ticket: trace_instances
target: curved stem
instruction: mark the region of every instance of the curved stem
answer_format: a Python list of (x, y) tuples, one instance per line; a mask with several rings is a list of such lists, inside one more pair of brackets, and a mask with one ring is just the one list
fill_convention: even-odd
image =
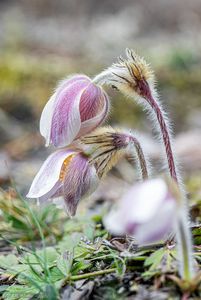
[(159, 124), (166, 153), (168, 164), (170, 174), (173, 179), (177, 184), (180, 190), (181, 196), (183, 200), (182, 205), (180, 209), (180, 213), (177, 219), (177, 233), (178, 255), (180, 263), (180, 274), (182, 278), (186, 280), (190, 280), (193, 278), (194, 272), (192, 257), (192, 249), (191, 234), (188, 228), (188, 213), (185, 199), (185, 195), (180, 185), (177, 168), (175, 160), (173, 153), (171, 142), (171, 137), (167, 123), (164, 115), (162, 110), (159, 105), (153, 97), (149, 95), (146, 100), (155, 112)]
[[(162, 111), (159, 105), (155, 99), (152, 96), (150, 92), (146, 95), (146, 100), (151, 107), (154, 111), (156, 115), (160, 128), (165, 148), (168, 163), (168, 167), (170, 172), (171, 177), (178, 183), (179, 183), (176, 165), (172, 149), (171, 140), (169, 129), (166, 121)], [(111, 72), (108, 70), (106, 70), (94, 77), (93, 81), (94, 83), (103, 85), (104, 84), (108, 84), (110, 81)]]
[[(193, 278), (194, 272), (192, 257), (192, 249), (191, 234), (188, 228), (188, 214), (187, 207), (185, 201), (185, 194), (180, 184), (180, 180), (174, 155), (171, 142), (171, 135), (165, 115), (163, 111), (158, 103), (154, 98), (149, 90), (146, 94), (145, 98), (147, 102), (151, 107), (155, 114), (159, 125), (161, 134), (165, 149), (170, 175), (177, 184), (180, 190), (183, 201), (180, 210), (177, 220), (177, 238), (179, 254), (180, 268), (180, 274), (183, 279), (189, 280)], [(142, 162), (145, 161), (142, 156), (143, 153), (139, 147), (137, 141), (134, 141), (137, 153), (139, 159), (142, 172), (143, 176), (147, 176), (144, 165)], [(95, 77), (94, 80), (95, 82), (99, 81), (102, 85), (106, 82), (107, 72), (102, 73), (104, 74)]]
[(152, 108), (156, 114), (157, 118), (160, 128), (164, 144), (167, 158), (168, 164), (169, 169), (171, 177), (178, 183), (178, 175), (177, 173), (175, 161), (172, 149), (170, 134), (167, 124), (162, 111), (158, 104), (152, 96), (150, 95), (146, 100)]
[(142, 175), (142, 179), (144, 180), (148, 179), (148, 168), (146, 160), (141, 146), (139, 142), (136, 138), (132, 136), (131, 138), (134, 144), (138, 158), (139, 163)]

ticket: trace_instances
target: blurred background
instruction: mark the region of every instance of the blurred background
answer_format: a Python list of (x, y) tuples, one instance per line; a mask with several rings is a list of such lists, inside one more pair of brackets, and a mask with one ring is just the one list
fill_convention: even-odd
[[(123, 0), (82, 1), (76, 0), (0, 0), (0, 183), (2, 187), (8, 186), (12, 177), (21, 191), (25, 195), (33, 178), (43, 161), (51, 150), (44, 148), (44, 142), (38, 131), (39, 118), (44, 105), (48, 100), (58, 80), (72, 73), (84, 73), (92, 77), (115, 61), (118, 55), (123, 54), (126, 47), (133, 48), (150, 62), (157, 76), (158, 86), (163, 103), (173, 121), (173, 126), (175, 134), (175, 148), (180, 160), (188, 187), (190, 192), (200, 196), (201, 192), (201, 0), (195, 0)], [(109, 120), (110, 124), (119, 125), (138, 130), (142, 133), (148, 153), (155, 163), (159, 163), (161, 150), (153, 139), (149, 122), (140, 108), (123, 97), (113, 90), (107, 89), (112, 101), (112, 114)], [(129, 180), (133, 176), (131, 171), (121, 172), (121, 164), (117, 168), (116, 173)]]

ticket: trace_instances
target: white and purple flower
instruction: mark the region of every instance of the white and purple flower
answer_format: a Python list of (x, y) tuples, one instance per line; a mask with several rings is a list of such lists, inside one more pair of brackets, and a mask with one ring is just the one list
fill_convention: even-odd
[(175, 199), (171, 194), (165, 181), (161, 179), (153, 179), (134, 185), (127, 193), (120, 202), (116, 210), (112, 210), (104, 219), (104, 223), (106, 227), (111, 233), (123, 235), (128, 234), (135, 237), (139, 244), (146, 244), (156, 242), (160, 240), (174, 228), (176, 220), (177, 204)]
[(50, 199), (54, 199), (54, 203), (60, 203), (59, 198), (62, 197), (64, 201), (64, 205), (66, 209), (68, 214), (71, 216), (75, 215), (78, 203), (81, 199), (86, 197), (90, 195), (96, 188), (99, 182), (95, 167), (89, 164), (88, 157), (80, 151), (72, 150), (68, 150), (59, 150), (54, 153), (48, 157), (34, 179), (29, 191), (27, 195), (28, 198), (36, 198), (40, 201), (45, 201)]
[(72, 77), (62, 81), (60, 85), (57, 88), (55, 92), (47, 103), (43, 110), (40, 121), (40, 130), (41, 134), (46, 140), (46, 146), (52, 144), (57, 147), (63, 147), (72, 143), (73, 141), (90, 132), (102, 123), (105, 119), (109, 110), (109, 99), (107, 95), (100, 86), (94, 84), (88, 76), (84, 75), (75, 75)]

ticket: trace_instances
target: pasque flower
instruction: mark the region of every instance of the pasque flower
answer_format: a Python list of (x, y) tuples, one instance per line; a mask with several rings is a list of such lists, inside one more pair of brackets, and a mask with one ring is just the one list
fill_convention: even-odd
[(90, 153), (90, 161), (96, 166), (99, 177), (104, 176), (121, 158), (126, 156), (131, 159), (135, 159), (138, 169), (141, 178), (146, 179), (148, 178), (150, 172), (149, 167), (149, 162), (143, 150), (141, 143), (136, 135), (126, 130), (114, 129), (109, 126), (107, 127), (102, 127), (98, 128), (90, 134), (82, 138), (81, 141), (85, 146), (89, 145)]
[(77, 148), (71, 149), (66, 149), (58, 150), (47, 158), (33, 181), (27, 196), (29, 198), (36, 198), (40, 201), (45, 201), (49, 199), (54, 199), (54, 203), (59, 203), (62, 196), (68, 215), (75, 215), (78, 203), (81, 199), (86, 197), (93, 193), (97, 187), (100, 179), (124, 156), (129, 152), (129, 148), (135, 145), (138, 159), (141, 160), (140, 165), (143, 166), (142, 177), (148, 177), (147, 162), (138, 141), (133, 135), (123, 132), (115, 130), (110, 127), (103, 127), (86, 136), (77, 143)]
[(160, 240), (172, 230), (176, 217), (176, 202), (174, 198), (170, 193), (166, 184), (162, 179), (154, 179), (134, 185), (121, 200), (117, 208), (112, 210), (105, 218), (104, 223), (109, 231), (115, 234), (128, 234), (134, 236), (140, 244), (145, 244), (155, 242)]
[(94, 83), (103, 84), (109, 84), (115, 87), (120, 91), (127, 96), (135, 99), (147, 109), (151, 114), (151, 118), (160, 134), (160, 141), (163, 141), (166, 153), (170, 175), (178, 184), (180, 180), (179, 173), (174, 156), (173, 148), (171, 140), (171, 132), (167, 115), (164, 112), (159, 100), (155, 86), (155, 80), (153, 72), (149, 65), (145, 60), (136, 54), (133, 50), (127, 49), (126, 52), (127, 57), (124, 60), (121, 56), (118, 62), (113, 64), (113, 65), (95, 77), (93, 81)]
[(172, 231), (176, 232), (176, 236), (178, 251), (179, 270), (181, 277), (187, 280), (191, 280), (194, 275), (194, 271), (192, 255), (192, 248), (191, 237), (186, 220), (186, 209), (183, 204), (182, 195), (175, 181), (166, 181), (160, 178), (145, 181), (134, 185), (120, 201), (115, 209), (112, 209), (108, 215), (103, 220), (106, 227), (111, 233), (123, 235), (127, 234), (135, 237), (139, 244), (146, 244), (156, 242), (164, 238), (164, 236)]
[(55, 92), (45, 106), (40, 119), (40, 131), (46, 140), (46, 145), (52, 144), (57, 147), (63, 147), (68, 145), (80, 137), (90, 132), (103, 122), (105, 119), (109, 110), (109, 100), (107, 95), (100, 86), (95, 85), (90, 79), (90, 78), (84, 75), (75, 75), (62, 81), (55, 90)]
[(27, 195), (28, 198), (36, 198), (40, 201), (44, 201), (50, 199), (56, 199), (62, 196), (68, 214), (72, 216), (75, 215), (78, 203), (82, 197), (84, 198), (92, 193), (96, 188), (98, 184), (98, 178), (95, 167), (89, 163), (88, 157), (82, 152), (78, 150), (68, 150), (59, 150), (49, 156), (42, 166), (34, 179), (29, 191)]

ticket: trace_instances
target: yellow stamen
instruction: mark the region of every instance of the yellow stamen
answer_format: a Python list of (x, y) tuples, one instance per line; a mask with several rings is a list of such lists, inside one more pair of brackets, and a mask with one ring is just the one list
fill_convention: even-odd
[(66, 158), (63, 163), (61, 169), (60, 173), (59, 180), (63, 182), (67, 167), (72, 159), (75, 155), (76, 154), (72, 154)]

